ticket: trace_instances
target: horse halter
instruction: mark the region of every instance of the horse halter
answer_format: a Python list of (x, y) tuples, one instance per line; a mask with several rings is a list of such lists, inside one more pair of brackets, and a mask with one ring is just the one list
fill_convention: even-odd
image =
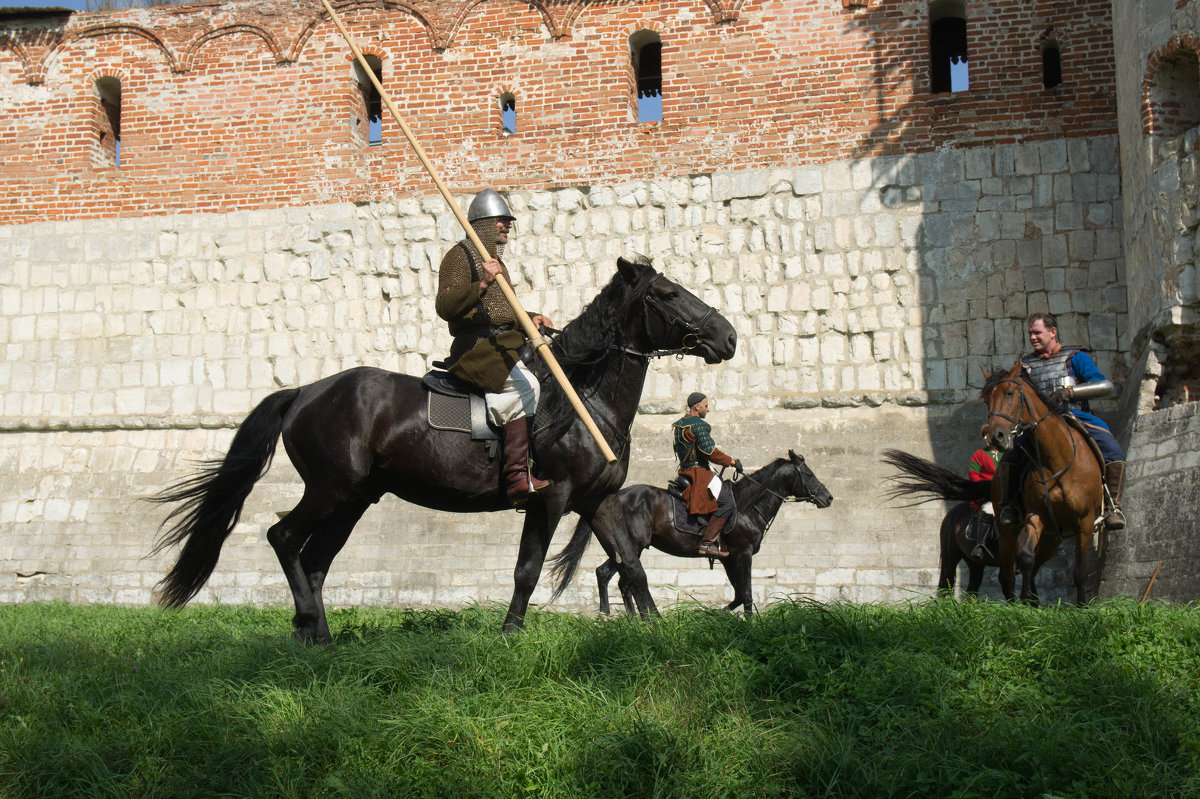
[(668, 330), (683, 330), (681, 347), (672, 349), (663, 349), (635, 353), (647, 358), (661, 357), (673, 354), (679, 359), (697, 349), (701, 345), (703, 328), (716, 312), (715, 308), (709, 307), (707, 313), (695, 324), (677, 315), (652, 296), (650, 290), (657, 281), (666, 278), (660, 273), (656, 273), (649, 281), (641, 296), (643, 307), (643, 322), (645, 329), (649, 332), (649, 317), (652, 310), (666, 325)]

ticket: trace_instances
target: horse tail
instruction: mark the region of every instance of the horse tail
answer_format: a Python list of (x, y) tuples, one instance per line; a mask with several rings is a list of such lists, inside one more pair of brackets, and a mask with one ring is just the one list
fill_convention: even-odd
[(576, 572), (589, 543), (593, 531), (589, 524), (584, 518), (580, 517), (570, 540), (561, 552), (549, 560), (550, 570), (555, 580), (555, 585), (550, 601), (554, 601), (566, 589)]
[(157, 504), (181, 503), (164, 520), (160, 537), (151, 553), (156, 554), (169, 546), (183, 544), (182, 550), (169, 572), (159, 584), (162, 604), (173, 607), (182, 606), (198, 592), (210, 577), (217, 563), (222, 545), (237, 523), (244, 503), (257, 480), (264, 475), (272, 460), (283, 425), (284, 413), (297, 397), (300, 389), (292, 388), (273, 393), (259, 403), (238, 428), (228, 452), (224, 458), (203, 461), (197, 474), (181, 480), (148, 499)]
[(888, 492), (888, 497), (892, 499), (909, 496), (918, 497), (915, 504), (926, 501), (938, 499), (956, 502), (972, 502), (989, 499), (991, 495), (991, 481), (973, 481), (935, 463), (896, 449), (890, 449), (883, 453), (884, 461), (901, 471), (907, 476), (889, 478), (894, 485)]

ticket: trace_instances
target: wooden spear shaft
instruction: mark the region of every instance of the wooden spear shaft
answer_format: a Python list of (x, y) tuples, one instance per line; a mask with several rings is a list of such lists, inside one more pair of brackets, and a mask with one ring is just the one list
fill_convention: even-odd
[[(477, 251), (485, 256), (487, 251), (440, 177), (412, 132), (397, 111), (382, 85), (328, 0), (320, 0), (390, 113)], [(535, 327), (502, 272), (496, 276), (496, 280), (533, 346), (546, 364), (609, 463), (614, 463), (617, 459), (557, 361), (547, 341)]]

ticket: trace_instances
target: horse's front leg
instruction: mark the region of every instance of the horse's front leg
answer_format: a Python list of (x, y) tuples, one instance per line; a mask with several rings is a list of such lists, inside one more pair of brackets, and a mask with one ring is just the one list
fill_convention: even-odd
[(1041, 566), (1052, 557), (1058, 547), (1058, 538), (1044, 536), (1045, 531), (1041, 516), (1032, 513), (1024, 530), (1025, 536), (1018, 541), (1017, 565), (1022, 575), (1021, 601), (1037, 607), (1039, 600), (1036, 585), (1036, 575)]
[(734, 591), (734, 599), (726, 606), (726, 610), (733, 611), (739, 607), (743, 608), (748, 619), (754, 612), (754, 608), (751, 585), (751, 573), (752, 555), (745, 551), (736, 551), (721, 562)]
[(548, 499), (533, 499), (527, 505), (517, 561), (514, 571), (514, 591), (503, 627), (504, 632), (514, 632), (522, 628), (531, 596), (537, 585), (554, 530), (561, 516), (561, 511), (557, 506), (553, 509), (547, 508)]
[(1073, 566), (1073, 580), (1076, 591), (1076, 604), (1081, 606), (1087, 603), (1087, 586), (1089, 574), (1089, 557), (1091, 550), (1092, 532), (1094, 528), (1095, 520), (1094, 514), (1088, 514), (1082, 518), (1082, 522), (1075, 538), (1075, 554)]
[(640, 614), (645, 618), (651, 614), (659, 615), (649, 591), (647, 578), (640, 562), (640, 550), (631, 540), (627, 529), (623, 510), (616, 494), (612, 494), (602, 499), (587, 521), (610, 558), (615, 561), (620, 575), (619, 582), (623, 595), (627, 589), (632, 595)]
[[(1009, 601), (1015, 601), (1016, 597), (1015, 585), (1017, 556), (1018, 552), (1018, 539), (1022, 533), (1023, 526), (1006, 526), (1000, 528), (998, 546), (998, 581), (1005, 599)], [(1027, 514), (1022, 524), (1026, 527), (1030, 524), (1030, 518)]]

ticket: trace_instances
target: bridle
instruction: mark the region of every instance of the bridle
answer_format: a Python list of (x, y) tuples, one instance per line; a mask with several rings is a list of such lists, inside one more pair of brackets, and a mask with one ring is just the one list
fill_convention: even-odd
[[(742, 474), (729, 482), (738, 483), (747, 480), (759, 487), (763, 492), (779, 499), (783, 503), (816, 502), (814, 494), (810, 492), (804, 497), (798, 497), (790, 493), (785, 495), (775, 491), (746, 473)], [(778, 508), (769, 518), (764, 517), (763, 536), (769, 530), (778, 514)], [(806, 491), (810, 491), (804, 480), (804, 476), (796, 462), (789, 460), (790, 464), (795, 471)], [(751, 508), (756, 509), (756, 505), (751, 504)]]
[(671, 349), (659, 349), (646, 352), (627, 347), (615, 347), (624, 352), (637, 355), (646, 359), (675, 355), (677, 359), (682, 360), (684, 356), (693, 352), (701, 346), (703, 329), (716, 312), (716, 308), (710, 307), (697, 324), (681, 318), (652, 295), (651, 289), (658, 280), (665, 279), (661, 273), (655, 273), (649, 280), (641, 295), (643, 324), (645, 330), (649, 331), (651, 311), (665, 324), (668, 331), (680, 329), (682, 342), (680, 347)]

